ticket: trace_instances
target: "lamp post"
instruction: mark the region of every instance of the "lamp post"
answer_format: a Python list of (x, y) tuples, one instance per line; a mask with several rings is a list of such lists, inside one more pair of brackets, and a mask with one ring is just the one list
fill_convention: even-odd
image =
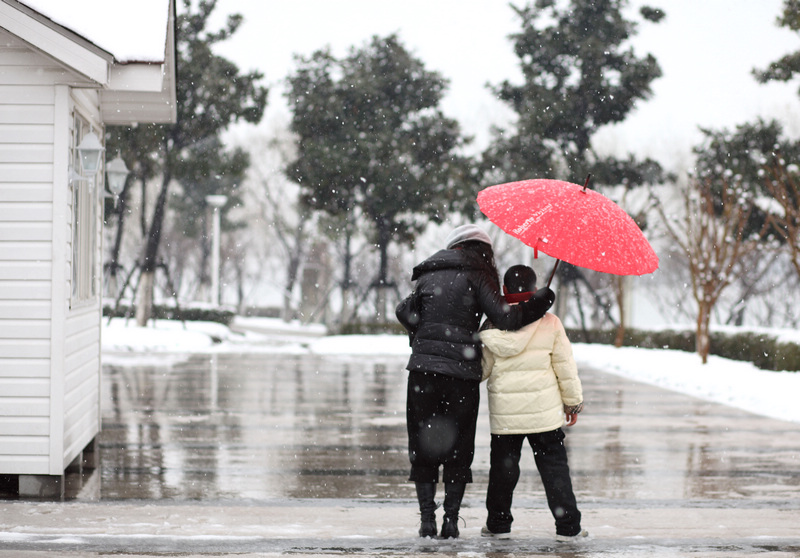
[(219, 285), (220, 273), (220, 208), (224, 206), (227, 201), (227, 196), (221, 195), (209, 195), (204, 198), (210, 207), (212, 207), (214, 212), (213, 229), (212, 256), (212, 280), (211, 303), (214, 307), (219, 306), (219, 293), (220, 289)]

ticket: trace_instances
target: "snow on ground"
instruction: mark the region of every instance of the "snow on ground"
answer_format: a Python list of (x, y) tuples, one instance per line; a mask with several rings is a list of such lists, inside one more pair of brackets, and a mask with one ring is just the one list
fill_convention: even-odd
[(766, 371), (758, 369), (751, 363), (710, 356), (707, 364), (703, 365), (698, 354), (660, 349), (642, 349), (630, 347), (615, 348), (609, 345), (585, 344), (573, 344), (574, 353), (579, 365), (585, 364), (628, 378), (777, 419), (800, 422), (800, 410), (797, 404), (797, 398), (800, 394), (800, 373)]
[[(177, 322), (161, 320), (145, 328), (136, 327), (134, 321), (119, 318), (103, 324), (103, 361), (119, 365), (168, 364), (183, 354), (223, 352), (286, 352), (337, 355), (406, 355), (410, 353), (407, 337), (398, 335), (374, 335), (326, 336), (319, 325), (310, 326), (267, 319), (237, 319), (234, 329), (211, 322)], [(579, 365), (593, 366), (614, 374), (777, 419), (800, 423), (800, 407), (796, 403), (800, 390), (800, 373), (763, 371), (748, 363), (711, 356), (704, 366), (696, 354), (662, 349), (615, 348), (607, 345), (573, 344), (574, 353)], [(794, 332), (786, 332), (783, 340), (797, 340)]]

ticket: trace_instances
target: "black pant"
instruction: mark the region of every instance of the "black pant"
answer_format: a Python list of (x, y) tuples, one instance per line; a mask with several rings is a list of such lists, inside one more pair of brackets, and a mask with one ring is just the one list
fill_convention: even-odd
[(520, 475), (519, 464), (523, 442), (527, 438), (534, 454), (535, 462), (543, 483), (549, 507), (555, 519), (557, 535), (576, 536), (581, 530), (580, 523), (581, 515), (577, 507), (570, 476), (566, 450), (563, 442), (565, 435), (561, 428), (553, 431), (529, 434), (491, 435), (490, 473), (486, 504), (488, 512), (487, 527), (495, 533), (509, 533), (513, 518), (511, 511), (513, 493)]
[(472, 483), (471, 465), (474, 457), (474, 443), (480, 398), (479, 381), (464, 380), (440, 374), (410, 371), (408, 380), (407, 403), (407, 424), (411, 469), (409, 480), (417, 482), (438, 482), (439, 467), (443, 466), (443, 482)]

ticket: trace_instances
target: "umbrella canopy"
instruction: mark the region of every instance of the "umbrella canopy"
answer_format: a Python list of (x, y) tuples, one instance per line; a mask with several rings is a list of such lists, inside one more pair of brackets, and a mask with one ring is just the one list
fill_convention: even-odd
[(641, 275), (653, 272), (658, 266), (658, 257), (634, 220), (612, 200), (584, 186), (562, 181), (546, 179), (534, 179), (491, 186), (479, 192), (477, 199), (481, 211), (494, 223), (508, 233), (534, 248), (536, 256), (538, 251), (580, 267), (620, 275)]

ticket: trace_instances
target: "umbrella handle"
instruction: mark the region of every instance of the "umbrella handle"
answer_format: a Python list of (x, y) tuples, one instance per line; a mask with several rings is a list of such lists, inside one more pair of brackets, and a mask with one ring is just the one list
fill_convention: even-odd
[(556, 271), (561, 260), (556, 260), (555, 264), (549, 278), (546, 286), (549, 288)]

